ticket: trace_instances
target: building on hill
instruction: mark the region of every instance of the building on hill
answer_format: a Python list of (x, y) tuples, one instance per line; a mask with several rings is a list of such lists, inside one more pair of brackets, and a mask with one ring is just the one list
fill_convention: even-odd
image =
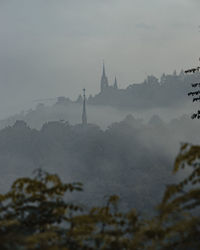
[[(175, 71), (171, 74), (163, 74), (159, 79), (153, 75), (149, 75), (144, 81), (139, 84), (133, 84), (129, 85), (126, 89), (119, 89), (116, 76), (114, 80), (114, 83), (109, 85), (108, 76), (107, 78), (105, 65), (103, 62), (103, 68), (100, 83), (100, 92), (93, 96), (90, 95), (86, 102), (90, 105), (100, 105), (117, 107), (124, 108), (142, 109), (160, 107), (169, 107), (179, 105), (187, 100), (187, 95), (184, 94), (188, 86), (188, 82), (192, 82), (197, 81), (198, 76), (185, 76), (183, 69), (179, 74)], [(81, 96), (77, 100), (78, 103), (82, 103)]]
[(105, 66), (103, 62), (103, 72), (101, 78), (101, 92), (103, 92), (107, 90), (109, 85), (107, 75), (106, 77)]
[(106, 92), (110, 90), (108, 89), (118, 89), (118, 86), (116, 76), (115, 79), (113, 86), (109, 86), (108, 78), (107, 78), (105, 69), (105, 65), (103, 62), (103, 71), (102, 73), (100, 87), (101, 93), (105, 93)]

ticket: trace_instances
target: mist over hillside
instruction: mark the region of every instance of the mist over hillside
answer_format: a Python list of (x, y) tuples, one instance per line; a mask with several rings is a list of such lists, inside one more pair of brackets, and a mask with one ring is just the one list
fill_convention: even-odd
[(127, 89), (118, 89), (117, 79), (112, 87), (108, 83), (104, 68), (101, 83), (101, 91), (96, 95), (87, 97), (87, 115), (89, 124), (82, 126), (81, 121), (81, 116), (83, 108), (83, 99), (81, 94), (75, 102), (64, 96), (58, 97), (56, 102), (50, 105), (39, 103), (35, 109), (30, 109), (0, 121), (0, 161), (1, 167), (0, 171), (2, 178), (0, 184), (1, 189), (6, 191), (11, 182), (18, 177), (30, 175), (37, 168), (41, 168), (47, 171), (58, 173), (65, 182), (80, 181), (84, 184), (85, 193), (74, 197), (82, 203), (95, 205), (104, 200), (104, 195), (117, 194), (121, 196), (122, 201), (121, 205), (125, 208), (135, 207), (141, 210), (148, 210), (154, 206), (161, 197), (166, 185), (176, 180), (172, 173), (173, 162), (182, 142), (200, 143), (197, 136), (199, 129), (199, 123), (189, 118), (195, 107), (187, 94), (191, 87), (191, 82), (197, 81), (199, 73), (187, 76), (181, 71), (180, 74), (167, 75), (163, 74), (160, 80), (150, 75), (143, 83), (130, 85)]
[(89, 124), (85, 127), (81, 125), (72, 125), (63, 121), (45, 123), (40, 130), (32, 129), (23, 121), (18, 121), (12, 126), (6, 127), (0, 131), (0, 162), (1, 166), (0, 171), (1, 176), (0, 187), (2, 191), (6, 191), (11, 182), (18, 177), (31, 175), (32, 171), (37, 168), (41, 168), (47, 171), (58, 173), (65, 182), (80, 181), (84, 183), (84, 193), (74, 197), (85, 204), (89, 203), (95, 205), (102, 201), (105, 195), (114, 194), (120, 195), (123, 208), (135, 207), (144, 210), (148, 210), (156, 204), (162, 195), (166, 185), (176, 180), (172, 173), (173, 162), (180, 146), (180, 142), (186, 141), (189, 142), (199, 143), (199, 139), (196, 136), (199, 130), (199, 126), (198, 122), (192, 120), (187, 116), (175, 119), (168, 123), (164, 122), (159, 116), (153, 116), (148, 123), (129, 115), (123, 121), (114, 123), (104, 130), (95, 125)]
[(200, 57), (197, 52), (200, 44), (200, 26), (198, 21), (200, 0), (143, 1), (139, 0), (110, 0), (60, 1), (22, 0), (12, 1), (0, 0), (0, 174), (0, 250), (30, 249), (113, 250), (195, 250), (200, 248), (200, 139), (199, 132), (200, 106)]
[[(165, 121), (169, 121), (174, 118), (179, 117), (185, 114), (192, 114), (195, 107), (192, 103), (192, 101), (187, 95), (191, 88), (191, 83), (197, 82), (200, 73), (198, 72), (192, 75), (185, 75), (182, 70), (178, 75), (176, 71), (172, 74), (163, 74), (159, 80), (154, 75), (148, 76), (141, 84), (131, 84), (125, 89), (119, 89), (116, 78), (114, 85), (109, 85), (104, 68), (100, 85), (101, 89), (99, 93), (93, 96), (89, 95), (87, 99), (87, 110), (88, 118), (90, 122), (99, 126), (104, 129), (112, 123), (124, 119), (128, 114), (132, 114), (135, 118), (140, 118), (147, 122), (152, 115), (158, 115)], [(83, 99), (81, 94), (77, 99), (78, 100), (73, 101), (68, 97), (62, 96), (58, 97), (57, 100), (50, 99), (38, 100), (38, 103), (35, 108), (25, 110), (0, 121), (0, 128), (3, 128), (9, 125), (11, 126), (18, 120), (24, 120), (32, 128), (40, 129), (45, 122), (62, 120), (70, 122), (70, 124), (75, 124), (80, 123), (81, 118)], [(46, 104), (50, 101), (51, 104)]]
[[(180, 117), (185, 114), (191, 115), (195, 107), (192, 105), (190, 100), (187, 102), (183, 103), (183, 105), (178, 107), (170, 108), (153, 108), (146, 110), (134, 110), (130, 108), (117, 108), (108, 106), (98, 105), (91, 105), (87, 104), (87, 111), (88, 121), (93, 124), (97, 124), (99, 126), (103, 129), (106, 129), (110, 124), (114, 122), (118, 122), (125, 118), (129, 114), (131, 114), (138, 119), (142, 119), (147, 123), (153, 115), (159, 115), (164, 121), (168, 122), (173, 119)], [(6, 119), (0, 121), (0, 127), (1, 129), (7, 126), (12, 126), (18, 120), (24, 120), (31, 128), (35, 128), (40, 129), (45, 122), (54, 121), (58, 121), (62, 120), (67, 121), (74, 125), (81, 122), (82, 107), (82, 103), (70, 103), (68, 104), (56, 104), (49, 106), (50, 105), (39, 104), (33, 109), (13, 115)]]

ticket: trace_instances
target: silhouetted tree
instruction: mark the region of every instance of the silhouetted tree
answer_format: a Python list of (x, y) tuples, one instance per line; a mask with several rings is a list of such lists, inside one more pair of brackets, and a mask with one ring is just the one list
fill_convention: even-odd
[[(196, 89), (195, 90), (188, 93), (188, 96), (192, 96), (193, 98), (193, 102), (195, 102), (200, 101), (200, 78), (198, 82), (195, 82), (191, 84), (192, 88)], [(185, 71), (186, 74), (192, 73), (193, 74), (200, 71), (200, 67), (195, 67), (197, 68), (192, 68)], [(200, 110), (198, 110), (198, 111), (192, 114), (191, 118), (193, 119), (197, 118), (195, 119), (200, 119)]]
[(200, 249), (200, 218), (199, 214), (200, 198), (200, 189), (199, 185), (200, 181), (200, 146), (195, 146), (187, 144), (183, 144), (180, 152), (175, 161), (174, 170), (175, 173), (183, 168), (191, 168), (189, 173), (182, 181), (177, 184), (169, 185), (166, 189), (162, 201), (159, 205), (157, 215), (151, 218), (147, 219), (142, 218), (134, 209), (127, 212), (121, 212), (118, 208), (118, 203), (119, 197), (116, 195), (111, 196), (106, 199), (105, 205), (98, 207), (90, 207), (88, 211), (83, 211), (80, 207), (65, 201), (64, 196), (66, 191), (82, 190), (81, 183), (64, 184), (57, 175), (52, 175), (39, 170), (34, 178), (21, 178), (15, 181), (12, 186), (10, 191), (4, 195), (0, 195), (0, 249), (54, 249), (73, 250), (77, 249), (84, 250), (114, 250), (118, 249), (129, 250), (164, 250), (170, 249), (177, 250)]
[(17, 249), (21, 246), (25, 246), (25, 249), (48, 249), (48, 247), (56, 245), (57, 249), (62, 243), (63, 226), (66, 222), (70, 222), (71, 217), (73, 212), (81, 211), (81, 207), (70, 203), (64, 200), (64, 195), (66, 191), (82, 191), (82, 183), (63, 184), (60, 179), (56, 174), (50, 174), (38, 169), (34, 178), (21, 178), (16, 180), (13, 184), (10, 191), (4, 195), (0, 195), (0, 200), (1, 204), (0, 209), (0, 249)]

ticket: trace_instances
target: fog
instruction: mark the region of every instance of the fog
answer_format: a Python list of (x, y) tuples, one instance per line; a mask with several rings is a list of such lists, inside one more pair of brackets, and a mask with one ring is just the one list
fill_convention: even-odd
[(84, 185), (84, 194), (72, 195), (70, 199), (76, 199), (81, 203), (95, 205), (100, 204), (104, 199), (104, 195), (115, 194), (121, 195), (121, 205), (124, 209), (135, 207), (142, 211), (150, 212), (162, 196), (167, 184), (175, 182), (183, 177), (183, 173), (173, 176), (172, 172), (174, 159), (179, 151), (181, 142), (200, 143), (199, 139), (196, 135), (199, 130), (199, 126), (198, 121), (193, 121), (186, 115), (165, 123), (158, 115), (155, 115), (147, 122), (129, 115), (122, 121), (113, 123), (107, 128), (103, 130), (97, 126), (90, 124), (85, 128), (80, 125), (70, 125), (63, 121), (53, 121), (44, 124), (40, 130), (31, 129), (22, 121), (18, 121), (12, 126), (6, 128), (0, 131), (0, 148), (1, 180), (0, 187), (2, 191), (7, 191), (10, 185), (16, 178), (24, 176), (31, 176), (33, 170), (39, 167), (46, 171), (59, 174), (64, 182), (81, 181)]
[(61, 95), (69, 96), (74, 100), (85, 86), (89, 95), (99, 92), (99, 82), (101, 74), (102, 61), (105, 60), (110, 82), (113, 83), (115, 74), (118, 78), (120, 88), (124, 88), (133, 83), (140, 83), (149, 73), (160, 77), (163, 72), (172, 73), (174, 69), (181, 70), (194, 65), (199, 56), (197, 52), (199, 47), (198, 18), (198, 1), (180, 0), (161, 1), (153, 0), (148, 1), (144, 0), (113, 0), (105, 1), (93, 0), (77, 1), (71, 0), (55, 2), (51, 0), (47, 2), (38, 0), (33, 1), (17, 0), (6, 1), (2, 0), (0, 4), (0, 87), (0, 119), (4, 118), (24, 109), (35, 107), (32, 102), (36, 99), (57, 97)]
[[(166, 185), (180, 180), (189, 170), (174, 176), (172, 172), (174, 161), (182, 142), (199, 144), (199, 123), (189, 117), (199, 108), (187, 95), (192, 83), (199, 81), (200, 73), (198, 72), (192, 76), (186, 76), (183, 70), (197, 65), (200, 40), (197, 16), (199, 16), (198, 1), (178, 0), (161, 1), (155, 0), (88, 0), (46, 1), (36, 0), (32, 1), (20, 0), (2, 1), (0, 3), (0, 154), (0, 190), (5, 193), (16, 178), (32, 175), (33, 170), (40, 168), (46, 171), (59, 174), (64, 182), (81, 181), (84, 185), (84, 193), (70, 197), (86, 205), (96, 205), (103, 202), (105, 195), (118, 194), (121, 198), (121, 206), (125, 209), (134, 207), (149, 213), (162, 197)], [(86, 87), (86, 108), (88, 124), (82, 124), (83, 99), (80, 95)], [(103, 61), (106, 69), (102, 72)], [(113, 84), (116, 75), (117, 85)]]

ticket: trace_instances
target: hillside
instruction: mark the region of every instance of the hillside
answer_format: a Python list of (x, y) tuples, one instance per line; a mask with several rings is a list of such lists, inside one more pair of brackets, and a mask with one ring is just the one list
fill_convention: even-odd
[(169, 123), (165, 123), (157, 116), (152, 117), (148, 124), (130, 115), (124, 120), (111, 125), (105, 130), (100, 129), (98, 126), (90, 124), (85, 128), (80, 125), (71, 125), (65, 122), (49, 122), (44, 124), (40, 130), (32, 129), (23, 121), (17, 121), (13, 126), (7, 127), (0, 131), (0, 162), (1, 166), (0, 173), (2, 177), (0, 184), (1, 190), (5, 191), (9, 184), (18, 177), (30, 175), (33, 170), (40, 167), (45, 170), (58, 173), (65, 182), (80, 181), (84, 184), (85, 189), (84, 196), (76, 197), (81, 201), (86, 201), (95, 205), (98, 201), (103, 200), (104, 195), (118, 193), (122, 198), (122, 205), (125, 207), (134, 207), (145, 210), (148, 207), (153, 207), (161, 196), (166, 184), (171, 182), (175, 179), (171, 174), (174, 158), (178, 151), (181, 141), (195, 142), (199, 143), (195, 135), (199, 130), (198, 122), (191, 121), (190, 117), (184, 117), (174, 120)]

